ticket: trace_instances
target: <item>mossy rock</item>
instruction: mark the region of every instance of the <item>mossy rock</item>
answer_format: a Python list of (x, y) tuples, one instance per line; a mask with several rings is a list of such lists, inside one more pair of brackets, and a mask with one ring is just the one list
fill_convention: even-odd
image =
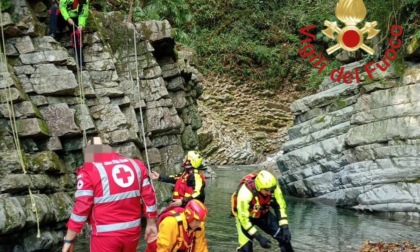
[(30, 166), (30, 170), (39, 173), (44, 173), (42, 172), (60, 174), (66, 173), (66, 169), (64, 163), (55, 152), (51, 151), (45, 151), (31, 157), (29, 161)]
[(316, 124), (320, 123), (324, 123), (325, 121), (325, 115), (321, 115), (323, 116), (319, 116), (315, 121)]
[(117, 52), (118, 51), (122, 52), (127, 49), (127, 45), (132, 44), (133, 36), (132, 37), (133, 32), (127, 26), (125, 22), (125, 17), (123, 13), (119, 12), (114, 12), (110, 13), (97, 13), (92, 17), (103, 39), (108, 42), (113, 52)]
[(200, 133), (199, 135), (198, 133), (198, 138), (199, 146), (198, 144), (199, 150), (204, 150), (213, 140), (213, 135), (210, 133)]

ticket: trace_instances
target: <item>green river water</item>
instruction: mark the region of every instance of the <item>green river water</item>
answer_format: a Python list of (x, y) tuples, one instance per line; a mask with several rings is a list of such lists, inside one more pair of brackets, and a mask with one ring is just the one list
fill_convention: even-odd
[[(296, 251), (325, 252), (356, 252), (365, 240), (390, 242), (401, 241), (410, 241), (415, 244), (420, 245), (420, 223), (416, 221), (409, 221), (395, 220), (375, 215), (355, 212), (351, 210), (340, 209), (330, 206), (314, 203), (308, 200), (286, 197), (287, 209), (289, 220), (290, 229), (292, 233), (292, 243)], [(206, 204), (209, 210), (209, 217), (206, 224), (207, 230), (206, 234), (211, 252), (234, 252), (237, 245), (236, 227), (234, 218), (229, 218), (230, 210), (230, 196), (243, 176), (255, 170), (256, 166), (224, 166), (213, 168), (218, 177), (207, 180), (206, 193)], [(79, 238), (76, 245), (76, 252), (88, 252), (88, 239)], [(277, 247), (265, 250), (257, 242), (254, 246), (254, 252), (269, 251), (280, 251)], [(141, 243), (137, 251), (144, 251), (145, 243), (142, 236)], [(277, 244), (273, 239), (273, 245)]]

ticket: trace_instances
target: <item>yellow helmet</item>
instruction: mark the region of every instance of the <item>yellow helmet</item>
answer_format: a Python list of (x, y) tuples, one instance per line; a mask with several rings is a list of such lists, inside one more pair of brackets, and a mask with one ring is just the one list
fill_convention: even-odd
[(274, 190), (277, 185), (277, 180), (274, 175), (269, 172), (265, 170), (261, 170), (255, 178), (255, 186), (258, 191), (262, 191), (260, 190), (263, 189)]
[(186, 158), (186, 160), (188, 160), (193, 168), (198, 168), (202, 165), (203, 159), (199, 153), (198, 151), (188, 151)]

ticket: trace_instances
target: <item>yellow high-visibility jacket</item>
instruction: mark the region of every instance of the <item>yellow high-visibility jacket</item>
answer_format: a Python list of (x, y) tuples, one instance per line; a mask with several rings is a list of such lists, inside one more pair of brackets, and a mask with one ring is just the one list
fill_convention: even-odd
[(78, 12), (78, 8), (80, 7), (73, 8), (73, 6), (74, 0), (60, 0), (59, 6), (61, 14), (66, 21), (70, 18), (78, 18), (78, 25), (84, 27), (86, 27), (86, 21), (88, 17), (89, 11), (89, 0), (86, 0), (86, 3), (83, 5), (82, 10), (80, 14)]
[[(260, 199), (259, 198), (263, 196), (258, 193), (259, 196), (254, 195), (252, 191), (244, 184), (240, 188), (237, 195), (237, 217), (242, 227), (247, 231), (249, 235), (253, 236), (257, 231), (256, 227), (252, 224), (250, 220), (252, 211), (253, 211), (262, 207), (269, 207), (269, 205), (266, 206), (259, 204)], [(277, 186), (272, 195), (274, 198), (271, 204), (275, 212), (275, 215), (278, 217), (280, 226), (288, 224), (286, 209), (286, 204), (281, 190), (279, 186)]]

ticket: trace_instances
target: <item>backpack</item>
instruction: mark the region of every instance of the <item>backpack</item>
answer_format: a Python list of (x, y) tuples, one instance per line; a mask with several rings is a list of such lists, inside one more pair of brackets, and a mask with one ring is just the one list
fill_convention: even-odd
[[(158, 221), (157, 225), (159, 226), (163, 219), (169, 216), (173, 216), (176, 218), (178, 225), (179, 229), (179, 233), (181, 234), (182, 224), (182, 220), (180, 217), (180, 213), (184, 211), (184, 209), (180, 207), (174, 207), (176, 208), (168, 207), (158, 216)], [(147, 241), (147, 246), (145, 252), (156, 252), (157, 250), (157, 236), (151, 241)], [(178, 237), (178, 241), (180, 238), (181, 237)]]
[[(178, 225), (178, 235), (179, 235), (177, 239), (178, 241), (174, 248), (170, 251), (176, 251), (180, 248), (182, 247), (184, 238), (180, 236), (185, 236), (185, 232), (183, 226), (183, 221), (180, 215), (180, 213), (184, 212), (185, 209), (181, 207), (169, 207), (163, 211), (159, 216), (158, 219), (158, 225), (157, 223), (158, 227), (163, 220), (164, 219), (169, 216), (173, 216), (176, 220)], [(188, 247), (188, 251), (193, 251), (194, 247), (194, 245), (189, 248)], [(195, 239), (195, 231), (194, 234), (193, 239)]]
[(176, 216), (180, 216), (180, 213), (184, 212), (184, 208), (180, 207), (168, 207), (167, 209), (163, 210), (163, 212), (159, 215), (158, 220), (158, 227), (159, 225), (163, 219), (169, 216), (174, 216), (176, 219), (178, 223), (178, 225), (182, 225), (182, 219)]
[(236, 217), (237, 217), (237, 195), (239, 191), (239, 190), (244, 183), (251, 192), (252, 192), (254, 198), (258, 196), (258, 193), (255, 187), (251, 185), (258, 173), (251, 173), (242, 178), (235, 192), (232, 194), (231, 199), (231, 214)]

